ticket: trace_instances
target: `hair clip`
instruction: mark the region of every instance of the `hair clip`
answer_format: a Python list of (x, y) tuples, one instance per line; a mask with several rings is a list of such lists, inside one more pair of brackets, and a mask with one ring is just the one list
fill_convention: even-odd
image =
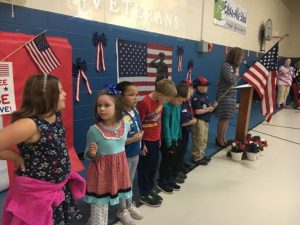
[(112, 84), (107, 84), (103, 87), (105, 87), (105, 89), (107, 92), (108, 93), (112, 95), (119, 95), (121, 94), (121, 90), (120, 92), (116, 87), (116, 85)]
[(48, 75), (47, 73), (44, 73), (43, 80), (43, 84), (42, 91), (45, 92), (46, 92), (47, 79)]

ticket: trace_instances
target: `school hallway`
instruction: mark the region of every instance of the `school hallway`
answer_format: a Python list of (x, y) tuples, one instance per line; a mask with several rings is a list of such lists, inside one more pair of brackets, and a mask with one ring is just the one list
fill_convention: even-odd
[(295, 225), (300, 224), (300, 214), (298, 213), (300, 206), (300, 194), (299, 190), (300, 184), (300, 166), (299, 162), (300, 158), (300, 111), (292, 109), (283, 109), (275, 114), (271, 123), (262, 123), (255, 127), (249, 133), (260, 136), (268, 141), (268, 146), (259, 160), (253, 161), (243, 160), (240, 162), (236, 162), (226, 156), (227, 150), (225, 149), (220, 151), (213, 156), (212, 160), (208, 166), (199, 166), (190, 172), (186, 181), (182, 186), (183, 189), (173, 194), (160, 193), (164, 200), (162, 204), (159, 208), (152, 208), (141, 204), (139, 208), (145, 218), (136, 222), (137, 225), (246, 225)]

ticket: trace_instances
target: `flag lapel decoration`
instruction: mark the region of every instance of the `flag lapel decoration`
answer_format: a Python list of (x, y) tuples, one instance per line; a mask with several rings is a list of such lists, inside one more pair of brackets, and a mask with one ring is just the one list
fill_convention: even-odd
[(28, 52), (38, 67), (43, 73), (47, 74), (49, 73), (60, 65), (59, 61), (52, 50), (51, 50), (50, 46), (47, 41), (44, 32), (36, 37), (25, 46)]
[(127, 81), (133, 82), (138, 87), (139, 95), (142, 97), (148, 94), (154, 90), (156, 77), (157, 72), (155, 68), (150, 67), (150, 62), (156, 58), (161, 51), (165, 54), (165, 58), (164, 62), (168, 65), (169, 78), (171, 78), (172, 68), (172, 51), (173, 47), (169, 46), (147, 43), (138, 42), (134, 41), (122, 40), (118, 39), (116, 44), (117, 50), (118, 63), (117, 67), (118, 73), (118, 82)]
[(248, 83), (252, 85), (255, 90), (256, 90), (262, 101), (262, 105), (261, 109), (262, 113), (265, 117), (265, 119), (268, 123), (271, 119), (274, 111), (275, 105), (275, 95), (276, 87), (275, 87), (277, 71), (278, 53), (278, 43), (276, 43), (265, 55), (252, 66), (243, 74), (243, 79)]

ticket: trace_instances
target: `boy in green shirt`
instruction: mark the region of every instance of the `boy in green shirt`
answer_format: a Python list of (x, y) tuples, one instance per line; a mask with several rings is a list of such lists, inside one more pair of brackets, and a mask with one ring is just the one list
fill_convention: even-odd
[(177, 92), (177, 96), (172, 98), (169, 102), (164, 104), (163, 108), (162, 119), (162, 127), (161, 150), (161, 156), (162, 158), (159, 170), (159, 174), (158, 189), (166, 193), (173, 193), (173, 190), (180, 190), (180, 186), (176, 184), (176, 183), (172, 178), (174, 174), (175, 167), (177, 163), (180, 149), (178, 148), (180, 140), (182, 135), (181, 122), (181, 105), (188, 95), (189, 87), (186, 83), (180, 83), (176, 85)]

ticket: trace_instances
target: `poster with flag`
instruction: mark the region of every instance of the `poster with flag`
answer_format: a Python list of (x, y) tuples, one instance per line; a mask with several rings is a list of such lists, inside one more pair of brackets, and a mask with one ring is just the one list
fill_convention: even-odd
[(10, 114), (16, 110), (15, 93), (14, 87), (13, 72), (12, 62), (0, 62), (0, 118), (2, 114), (3, 115)]
[(43, 73), (47, 74), (49, 73), (60, 65), (60, 62), (50, 47), (49, 43), (47, 41), (44, 33), (42, 33), (26, 44), (25, 47), (35, 63), (38, 67)]
[(124, 40), (117, 39), (116, 45), (117, 53), (117, 60), (118, 82), (129, 81), (135, 83), (138, 88), (139, 94), (141, 98), (146, 95), (153, 91), (157, 73), (156, 68), (152, 68), (150, 65), (151, 61), (157, 58), (159, 53), (162, 52), (165, 54), (164, 64), (165, 62), (168, 66), (169, 79), (171, 79), (172, 67), (172, 46), (168, 46), (156, 44)]
[(268, 122), (271, 120), (273, 112), (274, 112), (276, 103), (275, 99), (277, 67), (279, 42), (278, 42), (264, 55), (253, 65), (243, 74), (243, 78), (247, 83), (251, 84), (258, 94), (262, 102), (261, 109), (262, 114), (265, 116), (265, 120)]

